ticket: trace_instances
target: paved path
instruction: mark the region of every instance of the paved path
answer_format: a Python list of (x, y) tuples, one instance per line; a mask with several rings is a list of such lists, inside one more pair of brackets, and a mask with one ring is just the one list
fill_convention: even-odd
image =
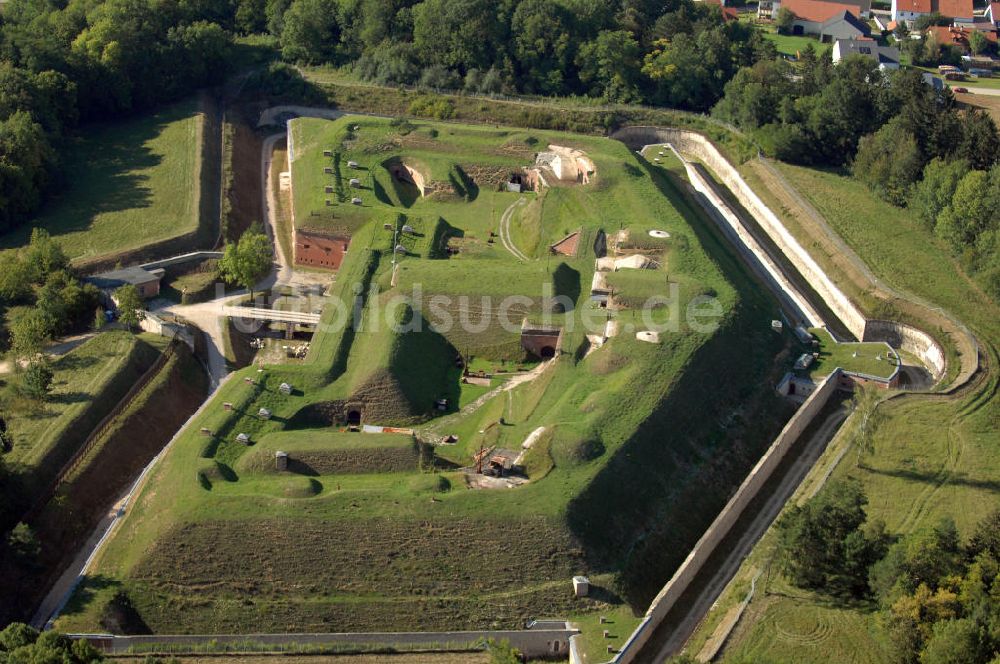
[(749, 524), (738, 540), (731, 545), (722, 564), (703, 582), (702, 591), (696, 599), (683, 607), (684, 614), (679, 622), (671, 621), (672, 629), (658, 628), (635, 662), (661, 662), (679, 653), (690, 636), (726, 587), (754, 546), (767, 530), (816, 462), (849, 413), (847, 407), (843, 406), (829, 416), (800, 450), (797, 457), (768, 496), (767, 502), (753, 515)]
[(977, 87), (973, 85), (950, 85), (951, 88), (960, 87), (964, 87), (969, 91), (965, 94), (970, 94), (992, 96), (1000, 96), (1000, 89), (994, 88)]
[(501, 241), (504, 247), (518, 259), (525, 262), (529, 261), (528, 257), (523, 254), (514, 244), (510, 235), (510, 221), (516, 208), (524, 204), (527, 200), (522, 197), (513, 202), (504, 212), (501, 217), (499, 228), (499, 233)]

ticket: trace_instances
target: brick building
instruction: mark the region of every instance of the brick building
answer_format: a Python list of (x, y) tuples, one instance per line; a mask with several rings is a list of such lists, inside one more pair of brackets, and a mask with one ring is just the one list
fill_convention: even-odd
[(302, 266), (333, 270), (339, 270), (350, 245), (350, 236), (343, 233), (330, 234), (317, 231), (310, 231), (298, 229), (295, 233), (294, 252), (294, 264)]

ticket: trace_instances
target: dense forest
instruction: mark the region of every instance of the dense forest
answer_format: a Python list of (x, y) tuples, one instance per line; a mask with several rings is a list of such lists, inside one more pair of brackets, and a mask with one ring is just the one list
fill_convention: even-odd
[(960, 111), (949, 91), (934, 90), (914, 69), (883, 74), (870, 59), (854, 58), (838, 66), (808, 47), (794, 64), (779, 58), (772, 42), (750, 23), (724, 20), (718, 7), (690, 0), (624, 0), (589, 2), (578, 0), (422, 0), (58, 0), (8, 0), (0, 17), (0, 232), (30, 219), (61, 174), (58, 167), (61, 140), (79, 123), (111, 119), (184, 96), (246, 67), (236, 46), (240, 36), (265, 34), (286, 62), (350, 67), (359, 77), (378, 83), (487, 94), (579, 95), (614, 102), (647, 104), (712, 113), (753, 134), (765, 153), (790, 162), (846, 168), (891, 204), (914, 206), (919, 216), (947, 242), (994, 295), (1000, 297), (999, 221), (995, 212), (1000, 190), (996, 169), (1000, 146), (995, 124), (984, 113)]
[(556, 1), (487, 3), (482, 0), (427, 0), (417, 3), (392, 0), (103, 0), (11, 0), (5, 4), (0, 25), (0, 232), (26, 221), (43, 200), (46, 190), (59, 180), (59, 141), (79, 123), (111, 119), (171, 100), (220, 81), (240, 65), (234, 37), (268, 31), (285, 59), (299, 63), (353, 64), (360, 76), (385, 84), (422, 84), (431, 88), (554, 95), (583, 94), (620, 102), (644, 102), (705, 111), (721, 97), (724, 84), (742, 67), (775, 55), (773, 46), (746, 24), (722, 22), (719, 9), (686, 0), (664, 2), (581, 3)]

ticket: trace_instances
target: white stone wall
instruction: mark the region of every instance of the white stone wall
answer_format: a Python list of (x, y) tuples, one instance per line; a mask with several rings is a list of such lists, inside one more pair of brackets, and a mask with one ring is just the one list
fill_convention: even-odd
[(837, 390), (840, 374), (839, 369), (825, 378), (785, 426), (764, 455), (750, 472), (734, 495), (699, 540), (686, 559), (652, 602), (643, 620), (611, 662), (614, 664), (627, 664), (633, 661), (659, 624), (685, 591), (718, 545), (726, 536), (749, 504), (768, 480), (787, 452), (795, 443)]
[(863, 338), (866, 325), (865, 316), (832, 281), (809, 254), (784, 226), (776, 215), (767, 207), (733, 167), (710, 141), (702, 135), (687, 130), (646, 127), (629, 127), (615, 133), (612, 137), (633, 144), (645, 144), (657, 142), (669, 142), (683, 152), (703, 162), (729, 189), (745, 209), (751, 214), (762, 229), (795, 267), (843, 324), (858, 340)]

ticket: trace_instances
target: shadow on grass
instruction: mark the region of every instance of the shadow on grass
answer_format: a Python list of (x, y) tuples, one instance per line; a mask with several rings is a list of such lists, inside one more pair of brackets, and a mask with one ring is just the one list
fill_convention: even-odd
[(26, 243), (34, 226), (45, 228), (57, 239), (61, 235), (89, 230), (97, 216), (121, 211), (147, 208), (152, 205), (152, 191), (149, 185), (149, 176), (140, 172), (161, 165), (162, 157), (153, 153), (146, 144), (160, 135), (168, 125), (194, 116), (198, 112), (188, 103), (180, 103), (166, 108), (157, 113), (113, 125), (93, 125), (83, 130), (83, 135), (70, 143), (64, 160), (66, 185), (46, 203), (32, 223), (0, 237), (0, 248), (17, 247)]
[[(767, 322), (778, 308), (776, 301), (736, 258), (707, 217), (701, 213), (676, 185), (646, 163), (640, 162), (660, 190), (688, 222), (691, 229), (738, 296), (733, 310), (698, 348), (653, 411), (624, 442), (597, 475), (568, 506), (567, 520), (572, 531), (581, 541), (592, 569), (617, 572), (616, 586), (634, 610), (643, 610), (682, 561), (790, 415), (772, 392), (769, 375), (775, 357), (783, 347), (782, 339), (767, 330)], [(722, 425), (727, 417), (749, 406), (755, 415), (735, 425)], [(615, 420), (611, 410), (607, 421)]]
[[(930, 473), (899, 469), (877, 469), (863, 464), (863, 467), (866, 471), (876, 474), (911, 481), (937, 485), (942, 483), (942, 475), (935, 473)], [(955, 486), (961, 486), (984, 490), (994, 494), (1000, 494), (1000, 481), (994, 480), (973, 478), (963, 471), (949, 474), (943, 482)]]

